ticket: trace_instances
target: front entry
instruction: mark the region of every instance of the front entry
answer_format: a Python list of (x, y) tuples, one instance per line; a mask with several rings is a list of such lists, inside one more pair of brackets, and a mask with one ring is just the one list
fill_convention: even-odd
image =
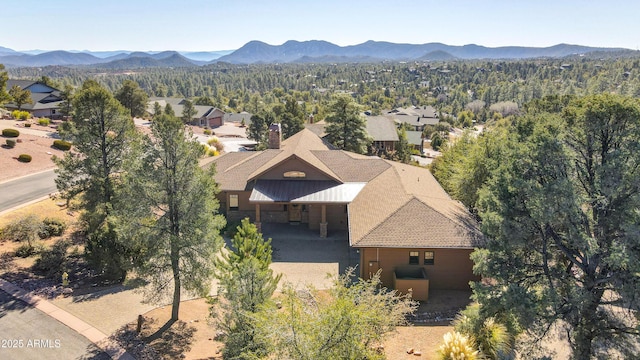
[(301, 222), (302, 218), (301, 204), (290, 204), (288, 207), (289, 222)]

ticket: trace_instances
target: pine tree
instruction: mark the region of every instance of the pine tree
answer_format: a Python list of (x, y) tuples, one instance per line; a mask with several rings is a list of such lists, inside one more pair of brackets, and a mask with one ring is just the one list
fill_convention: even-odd
[(138, 83), (132, 80), (125, 80), (122, 85), (122, 86), (115, 94), (115, 98), (127, 109), (128, 109), (131, 117), (142, 117), (146, 112), (148, 96), (145, 91), (140, 88)]
[(90, 263), (101, 273), (110, 278), (122, 280), (131, 266), (136, 247), (130, 242), (117, 235), (120, 222), (114, 209), (118, 209), (121, 202), (125, 200), (122, 196), (122, 180), (130, 161), (136, 158), (136, 145), (138, 137), (133, 124), (126, 111), (111, 93), (94, 81), (87, 81), (73, 99), (73, 120), (63, 123), (59, 131), (63, 139), (73, 142), (75, 151), (65, 153), (64, 159), (54, 158), (57, 168), (56, 184), (61, 196), (69, 202), (80, 195), (80, 201), (75, 204), (82, 210), (82, 221), (86, 224), (87, 244), (85, 250)]
[(399, 139), (396, 149), (396, 159), (401, 162), (405, 163), (409, 163), (411, 160), (411, 148), (408, 140), (406, 131), (404, 127), (403, 127), (397, 131)]
[(139, 275), (149, 280), (147, 299), (157, 299), (168, 293), (167, 289), (173, 289), (171, 322), (178, 320), (182, 289), (201, 296), (208, 295), (213, 273), (215, 256), (223, 244), (219, 232), (225, 223), (224, 217), (217, 214), (219, 204), (216, 198), (218, 189), (213, 177), (215, 168), (206, 171), (199, 166), (198, 160), (204, 151), (201, 145), (192, 139), (192, 135), (178, 117), (162, 114), (151, 123), (152, 136), (146, 139), (146, 156), (128, 180), (131, 201), (128, 210), (130, 221), (129, 235), (145, 245), (145, 256), (138, 268)]
[(231, 241), (232, 245), (231, 251), (224, 252), (216, 262), (216, 276), (219, 281), (219, 294), (222, 298), (220, 309), (220, 314), (216, 317), (217, 324), (225, 333), (225, 347), (222, 355), (227, 359), (240, 358), (249, 354), (261, 357), (266, 355), (266, 342), (254, 329), (254, 316), (263, 306), (269, 302), (282, 275), (273, 276), (273, 271), (269, 268), (272, 258), (271, 238), (265, 241), (254, 225), (246, 217), (237, 228), (237, 232)]
[(336, 147), (340, 149), (358, 153), (365, 154), (368, 146), (371, 142), (366, 131), (366, 121), (364, 117), (360, 112), (360, 107), (349, 97), (344, 95), (340, 95), (335, 97), (329, 107), (331, 112), (325, 119), (327, 125), (325, 130), (327, 134), (327, 140)]

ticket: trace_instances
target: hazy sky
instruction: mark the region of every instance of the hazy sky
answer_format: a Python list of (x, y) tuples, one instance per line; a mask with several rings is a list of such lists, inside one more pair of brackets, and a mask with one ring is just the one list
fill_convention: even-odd
[(288, 40), (325, 40), (342, 46), (358, 44), (370, 40), (417, 44), (440, 42), (452, 45), (477, 44), (491, 47), (514, 45), (543, 47), (563, 43), (607, 47), (621, 47), (636, 49), (640, 46), (640, 1), (632, 0), (593, 1), (589, 0), (481, 0), (474, 1), (432, 0), (273, 0), (154, 0), (2, 0), (3, 14), (0, 24), (0, 45), (16, 50), (127, 50), (156, 51), (163, 50), (196, 51), (233, 50), (252, 40), (258, 40), (277, 46)]

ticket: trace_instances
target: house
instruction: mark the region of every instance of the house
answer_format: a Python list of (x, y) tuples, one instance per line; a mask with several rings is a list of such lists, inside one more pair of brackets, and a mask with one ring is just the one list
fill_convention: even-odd
[(349, 245), (359, 251), (360, 276), (364, 278), (382, 268), (381, 279), (384, 286), (408, 291), (407, 282), (422, 282), (410, 285), (414, 292), (414, 298), (427, 300), (429, 289), (469, 289), (469, 282), (479, 280), (472, 272), (472, 263), (469, 257), (474, 248), (482, 245), (482, 236), (475, 221), (462, 204), (450, 198), (427, 169), (335, 149), (310, 130), (305, 129), (281, 142), (279, 124), (273, 124), (269, 130), (269, 148), (263, 151), (228, 153), (213, 160), (217, 169), (216, 178), (221, 191), (218, 195), (222, 210), (230, 223), (248, 216), (260, 230), (263, 223), (291, 223), (316, 231), (321, 238), (328, 234), (341, 231), (348, 234)]
[(399, 140), (397, 128), (393, 120), (384, 116), (366, 116), (366, 130), (373, 142), (372, 147), (378, 151), (383, 151), (390, 152), (395, 150), (395, 145)]
[[(197, 126), (215, 128), (223, 125), (224, 123), (225, 112), (213, 106), (199, 105), (193, 105), (196, 112), (189, 124)], [(188, 99), (180, 98), (150, 98), (147, 104), (147, 111), (150, 115), (154, 116), (154, 107), (156, 102), (164, 109), (168, 103), (173, 110), (176, 116), (181, 117), (185, 103)]]
[[(389, 152), (394, 151), (399, 138), (396, 124), (392, 118), (385, 116), (372, 116), (368, 115), (365, 117), (366, 121), (366, 130), (368, 135), (372, 141), (371, 145), (375, 152), (380, 152), (384, 151)], [(326, 124), (324, 120), (323, 120), (310, 124), (306, 124), (305, 128), (309, 130), (318, 136), (323, 138), (327, 135), (325, 130)]]
[(422, 131), (406, 131), (408, 143), (412, 146), (411, 147), (416, 150), (421, 154), (423, 153), (424, 147), (424, 140)]
[[(6, 84), (7, 92), (14, 86), (18, 86), (23, 90), (27, 90), (31, 92), (32, 104), (24, 104), (21, 106), (21, 110), (29, 112), (33, 117), (45, 117), (53, 119), (57, 119), (63, 117), (59, 110), (59, 106), (63, 101), (59, 90), (38, 81), (24, 80), (8, 80)], [(18, 110), (18, 107), (12, 103), (8, 103), (4, 106), (9, 110)]]
[(225, 113), (224, 118), (224, 123), (230, 122), (239, 124), (244, 123), (247, 127), (251, 122), (251, 118), (253, 114), (246, 112), (242, 112), (238, 113)]
[(388, 111), (385, 115), (392, 118), (398, 126), (402, 124), (407, 124), (413, 127), (414, 131), (423, 131), (426, 125), (434, 125), (438, 123), (439, 119), (435, 109), (431, 106), (414, 106), (407, 108), (399, 108)]

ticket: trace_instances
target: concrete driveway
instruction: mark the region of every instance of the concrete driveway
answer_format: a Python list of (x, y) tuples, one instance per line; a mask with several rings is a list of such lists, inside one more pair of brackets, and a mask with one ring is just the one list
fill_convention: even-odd
[(351, 249), (348, 244), (347, 231), (338, 231), (330, 232), (327, 238), (320, 238), (318, 230), (310, 230), (306, 224), (293, 225), (287, 224), (276, 224), (262, 223), (262, 229), (264, 238), (272, 238), (273, 256), (273, 262), (271, 266), (274, 272), (283, 274), (280, 286), (285, 282), (291, 283), (297, 287), (302, 287), (306, 285), (311, 285), (317, 289), (326, 289), (331, 287), (332, 283), (328, 276), (334, 276), (343, 273), (349, 267), (358, 266), (359, 256), (355, 249)]

